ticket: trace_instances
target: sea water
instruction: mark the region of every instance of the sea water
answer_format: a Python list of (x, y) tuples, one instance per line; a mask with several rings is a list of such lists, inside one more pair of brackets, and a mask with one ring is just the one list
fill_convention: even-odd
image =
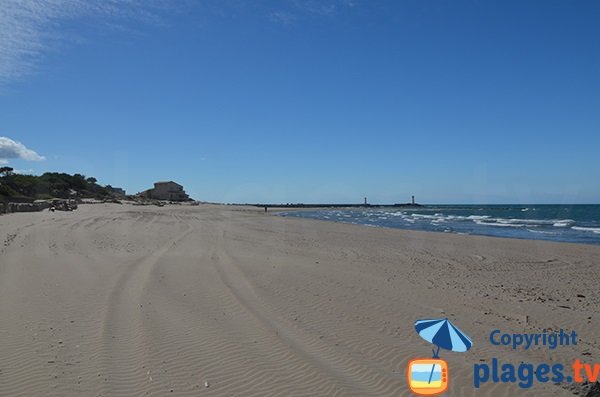
[(491, 236), (512, 238), (544, 240), (591, 244), (600, 244), (600, 205), (429, 205), (419, 208), (399, 207), (377, 207), (342, 209), (327, 209), (280, 212), (279, 214), (285, 216), (309, 218), (363, 225), (404, 229)]

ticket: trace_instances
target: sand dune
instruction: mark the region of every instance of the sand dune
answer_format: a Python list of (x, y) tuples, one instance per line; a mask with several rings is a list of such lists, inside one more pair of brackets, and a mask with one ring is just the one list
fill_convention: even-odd
[[(466, 353), (442, 352), (451, 370), (450, 396), (548, 396), (573, 395), (567, 385), (537, 384), (527, 391), (507, 384), (485, 384), (478, 391), (473, 388), (473, 364), (495, 357), (518, 365), (520, 361), (568, 363), (575, 358), (587, 359), (600, 357), (597, 337), (600, 271), (597, 266), (600, 247), (381, 229), (271, 216), (251, 208), (210, 206), (137, 207), (124, 205), (89, 205), (71, 213), (14, 214), (0, 217), (0, 396), (410, 396), (404, 375), (409, 359), (430, 356), (432, 348), (415, 333), (412, 324), (418, 318), (449, 317), (474, 339), (474, 348)], [(493, 346), (486, 339), (494, 327), (507, 332), (539, 332), (545, 328), (578, 330), (580, 341), (577, 347), (550, 350), (538, 348), (526, 352)]]

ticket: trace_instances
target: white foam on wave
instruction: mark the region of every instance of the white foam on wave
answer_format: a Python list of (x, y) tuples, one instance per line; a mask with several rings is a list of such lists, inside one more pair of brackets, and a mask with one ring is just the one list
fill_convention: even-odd
[(531, 227), (536, 225), (519, 224), (513, 223), (511, 223), (489, 222), (477, 220), (475, 220), (475, 223), (479, 225), (487, 226), (506, 227), (523, 227), (527, 226)]
[(533, 227), (538, 226), (551, 226), (549, 225), (560, 227), (560, 225), (565, 224), (570, 225), (575, 223), (575, 221), (568, 219), (538, 219), (516, 218), (492, 218), (487, 220), (491, 222), (496, 222), (502, 224), (517, 224), (528, 225)]
[(414, 213), (410, 215), (413, 217), (418, 218), (432, 219), (436, 219), (440, 217), (435, 215), (431, 215), (419, 214)]
[(555, 227), (567, 227), (573, 225), (575, 222), (572, 220), (566, 219), (568, 220), (559, 220), (552, 225)]
[(416, 214), (414, 213), (410, 215), (414, 218), (421, 219), (429, 219), (438, 222), (445, 222), (449, 220), (462, 220), (467, 219), (466, 217), (462, 216), (446, 215), (439, 213), (432, 215), (420, 214)]
[(581, 227), (573, 226), (572, 229), (574, 230), (583, 231), (587, 231), (592, 232), (596, 234), (600, 234), (600, 228), (588, 227)]
[[(432, 215), (428, 214), (411, 213), (411, 214), (402, 215), (402, 220), (412, 223), (419, 220), (426, 221), (433, 225), (438, 225), (449, 222), (460, 221), (471, 221), (482, 226), (508, 227), (519, 228), (531, 228), (562, 227), (569, 227), (575, 224), (575, 221), (571, 219), (541, 219), (519, 218), (494, 218), (489, 215), (470, 215), (466, 216), (456, 215), (445, 215), (442, 213), (436, 213)], [(596, 230), (587, 230), (596, 233), (600, 233), (600, 229)], [(397, 213), (393, 213), (394, 216), (399, 216), (402, 214)]]
[(527, 229), (529, 232), (541, 234), (547, 234), (554, 235), (559, 234), (556, 232), (546, 231), (530, 229)]
[(552, 224), (557, 221), (555, 220), (548, 220), (532, 219), (510, 218), (496, 218), (495, 221), (499, 223), (506, 224), (521, 224), (528, 225), (526, 224), (533, 225), (547, 225)]

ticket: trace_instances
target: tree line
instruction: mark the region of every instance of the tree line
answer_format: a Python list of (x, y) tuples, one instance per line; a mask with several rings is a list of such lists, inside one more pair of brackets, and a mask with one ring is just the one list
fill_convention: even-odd
[(92, 177), (87, 177), (81, 174), (70, 175), (66, 173), (47, 172), (39, 176), (31, 175), (27, 175), (15, 173), (13, 168), (5, 166), (0, 168), (0, 200), (5, 201), (25, 201), (39, 199), (62, 198), (97, 198), (101, 199), (110, 197), (112, 194), (110, 186), (104, 187), (98, 184), (96, 178)]

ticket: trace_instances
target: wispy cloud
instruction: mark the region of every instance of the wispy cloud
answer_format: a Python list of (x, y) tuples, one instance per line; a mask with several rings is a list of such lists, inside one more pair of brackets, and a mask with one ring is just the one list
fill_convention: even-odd
[(288, 0), (280, 3), (281, 7), (280, 9), (269, 12), (268, 17), (271, 21), (286, 24), (290, 24), (295, 22), (302, 17), (313, 17), (317, 16), (324, 17), (331, 17), (336, 15), (341, 9), (356, 6), (356, 0)]
[[(57, 50), (64, 42), (86, 39), (66, 34), (64, 29), (69, 21), (85, 18), (104, 28), (128, 32), (132, 21), (140, 21), (151, 25), (163, 24), (163, 11), (197, 8), (197, 3), (190, 0), (0, 0), (0, 87), (6, 83), (19, 79), (36, 71), (40, 62), (47, 53)], [(276, 23), (290, 24), (307, 17), (328, 17), (336, 15), (343, 8), (354, 7), (356, 0), (282, 0), (275, 5), (263, 1), (217, 0), (207, 0), (201, 4), (204, 11), (212, 10), (217, 15), (232, 12), (235, 8), (236, 13), (263, 10), (261, 14)]]
[(284, 10), (279, 10), (277, 11), (269, 12), (268, 17), (271, 21), (284, 24), (290, 24), (296, 21), (297, 17), (292, 13)]
[(41, 161), (46, 159), (34, 151), (28, 148), (21, 143), (13, 140), (7, 137), (0, 137), (0, 164), (6, 164), (9, 159), (21, 159), (31, 161)]
[(12, 172), (16, 174), (31, 175), (33, 175), (35, 172), (35, 170), (31, 169), (14, 169)]
[(79, 18), (88, 17), (96, 18), (107, 23), (120, 19), (133, 19), (156, 23), (159, 19), (155, 11), (164, 1), (160, 0), (2, 0), (0, 4), (0, 84), (15, 80), (31, 73), (36, 70), (37, 65), (43, 55), (57, 46), (57, 42), (65, 39), (60, 32), (60, 27), (67, 21)]
[(317, 15), (330, 16), (334, 14), (339, 6), (340, 2), (336, 1), (330, 1), (308, 0), (293, 0), (292, 2), (294, 7), (299, 11), (305, 12), (309, 14)]

